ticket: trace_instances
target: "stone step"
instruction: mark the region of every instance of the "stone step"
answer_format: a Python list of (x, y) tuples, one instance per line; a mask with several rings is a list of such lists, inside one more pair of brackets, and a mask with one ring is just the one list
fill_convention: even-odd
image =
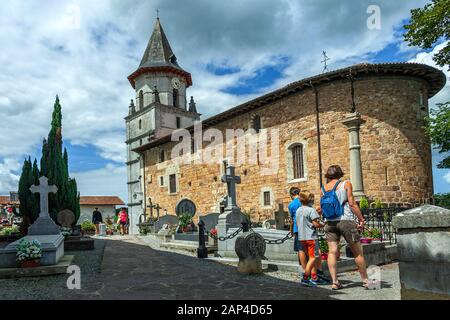
[[(299, 272), (301, 268), (297, 262), (268, 260), (262, 260), (263, 269), (264, 268), (275, 271), (290, 272)], [(354, 259), (343, 257), (338, 261), (337, 268), (339, 273), (357, 270), (356, 263), (355, 265)], [(210, 261), (237, 266), (239, 261), (239, 258), (229, 258), (213, 257), (209, 257), (204, 260)], [(328, 271), (328, 267), (326, 262), (324, 260), (323, 265), (323, 269), (326, 273)]]
[(64, 255), (61, 259), (58, 264), (54, 265), (47, 266), (43, 266), (32, 268), (0, 268), (0, 279), (8, 278), (31, 277), (35, 277), (48, 276), (60, 274), (67, 274), (67, 269), (73, 261), (74, 257), (73, 255)]
[[(196, 252), (198, 247), (198, 242), (190, 241), (186, 241), (174, 240), (176, 241), (165, 242), (160, 244), (160, 247), (163, 248), (174, 250), (182, 250), (192, 252)], [(216, 251), (218, 249), (214, 246), (212, 246), (206, 245), (208, 253), (212, 253)]]

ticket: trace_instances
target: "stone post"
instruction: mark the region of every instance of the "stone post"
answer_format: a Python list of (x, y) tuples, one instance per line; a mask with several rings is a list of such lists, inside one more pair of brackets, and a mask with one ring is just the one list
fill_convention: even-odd
[(420, 207), (408, 210), (400, 213), (394, 217), (392, 222), (397, 231), (397, 240), (399, 264), (399, 270), (401, 286), (401, 299), (450, 299), (450, 210), (435, 206), (429, 205), (425, 205)]
[(353, 187), (353, 193), (357, 201), (358, 201), (365, 196), (364, 191), (360, 150), (361, 149), (359, 135), (360, 127), (365, 121), (361, 119), (360, 113), (357, 112), (349, 114), (342, 123), (347, 126), (349, 133), (349, 147), (350, 169), (350, 179), (352, 183)]

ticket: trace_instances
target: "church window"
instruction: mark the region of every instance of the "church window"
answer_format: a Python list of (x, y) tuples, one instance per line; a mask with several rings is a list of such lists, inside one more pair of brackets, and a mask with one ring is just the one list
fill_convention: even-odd
[(303, 146), (302, 144), (298, 144), (292, 147), (293, 174), (293, 178), (295, 179), (299, 179), (304, 178), (304, 167), (303, 150)]
[(159, 184), (162, 188), (164, 185), (164, 176), (160, 176), (159, 179)]
[(170, 175), (169, 176), (169, 192), (172, 194), (177, 192), (176, 187), (176, 174), (172, 174)]
[(263, 195), (264, 199), (264, 206), (270, 206), (271, 204), (271, 195), (270, 191), (265, 191)]
[(139, 97), (138, 101), (139, 103), (139, 107), (141, 110), (144, 106), (144, 98), (142, 89), (139, 93)]
[(178, 107), (179, 105), (179, 100), (178, 102), (179, 97), (178, 95), (178, 91), (177, 89), (173, 89), (173, 105), (174, 107)]
[(142, 120), (139, 120), (139, 129), (142, 129)]
[(252, 120), (252, 129), (254, 129), (256, 133), (259, 133), (262, 128), (262, 124), (261, 117), (259, 115), (255, 115)]
[(164, 150), (161, 150), (159, 154), (159, 162), (164, 162), (165, 160), (165, 155)]
[(181, 128), (181, 118), (180, 117), (176, 117), (176, 127), (177, 129)]

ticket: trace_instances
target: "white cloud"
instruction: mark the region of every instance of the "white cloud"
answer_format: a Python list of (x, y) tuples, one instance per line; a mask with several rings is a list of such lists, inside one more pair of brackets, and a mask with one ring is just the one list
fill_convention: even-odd
[[(63, 108), (63, 135), (65, 140), (78, 145), (93, 144), (103, 158), (122, 163), (125, 157), (125, 124), (123, 119), (127, 114), (129, 101), (135, 95), (126, 77), (137, 68), (154, 25), (157, 7), (160, 9), (161, 21), (181, 67), (192, 73), (194, 84), (187, 95), (194, 95), (199, 112), (207, 117), (261, 94), (237, 96), (224, 92), (227, 87), (241, 84), (243, 79), (249, 79), (260, 69), (276, 62), (276, 57), (287, 56), (292, 64), (284, 70), (283, 78), (261, 90), (265, 92), (290, 82), (321, 72), (321, 51), (327, 49), (332, 69), (359, 62), (393, 42), (398, 42), (398, 36), (394, 31), (410, 14), (409, 9), (424, 6), (426, 0), (398, 1), (385, 0), (376, 2), (381, 8), (382, 30), (369, 30), (366, 25), (367, 16), (366, 9), (373, 1), (253, 0), (229, 0), (225, 2), (204, 0), (189, 1), (161, 0), (150, 1), (120, 0), (91, 1), (85, 0), (36, 2), (13, 0), (0, 2), (0, 67), (0, 117), (3, 121), (0, 139), (0, 157), (20, 161), (25, 154), (34, 152), (48, 132), (55, 94), (59, 94)], [(82, 185), (85, 190), (113, 191), (108, 180), (115, 178), (101, 173), (112, 172), (110, 167), (92, 173), (105, 180), (92, 181), (92, 186)], [(16, 178), (13, 167), (4, 165), (1, 170), (0, 193), (11, 187)], [(219, 76), (206, 72), (206, 64), (236, 67), (236, 73)], [(84, 182), (89, 180), (89, 176), (78, 173)]]
[(122, 200), (127, 201), (127, 186), (126, 166), (117, 166), (109, 164), (105, 168), (77, 173), (73, 173), (72, 177), (76, 178), (79, 192), (83, 196), (91, 195), (100, 196), (119, 196)]
[(450, 184), (450, 170), (448, 173), (443, 176), (443, 178), (446, 182)]

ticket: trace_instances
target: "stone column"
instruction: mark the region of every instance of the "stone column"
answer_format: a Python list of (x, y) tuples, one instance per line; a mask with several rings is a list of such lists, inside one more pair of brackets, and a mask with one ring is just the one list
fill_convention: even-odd
[(402, 212), (393, 218), (392, 224), (397, 230), (397, 240), (399, 264), (399, 270), (401, 286), (401, 299), (450, 299), (450, 210), (435, 206), (429, 205), (425, 205), (420, 207)]
[(342, 123), (347, 126), (349, 133), (349, 147), (350, 169), (350, 179), (352, 183), (353, 187), (353, 193), (357, 201), (358, 201), (365, 196), (364, 191), (360, 150), (361, 149), (359, 135), (360, 127), (365, 121), (361, 119), (360, 113), (357, 112), (349, 114)]

